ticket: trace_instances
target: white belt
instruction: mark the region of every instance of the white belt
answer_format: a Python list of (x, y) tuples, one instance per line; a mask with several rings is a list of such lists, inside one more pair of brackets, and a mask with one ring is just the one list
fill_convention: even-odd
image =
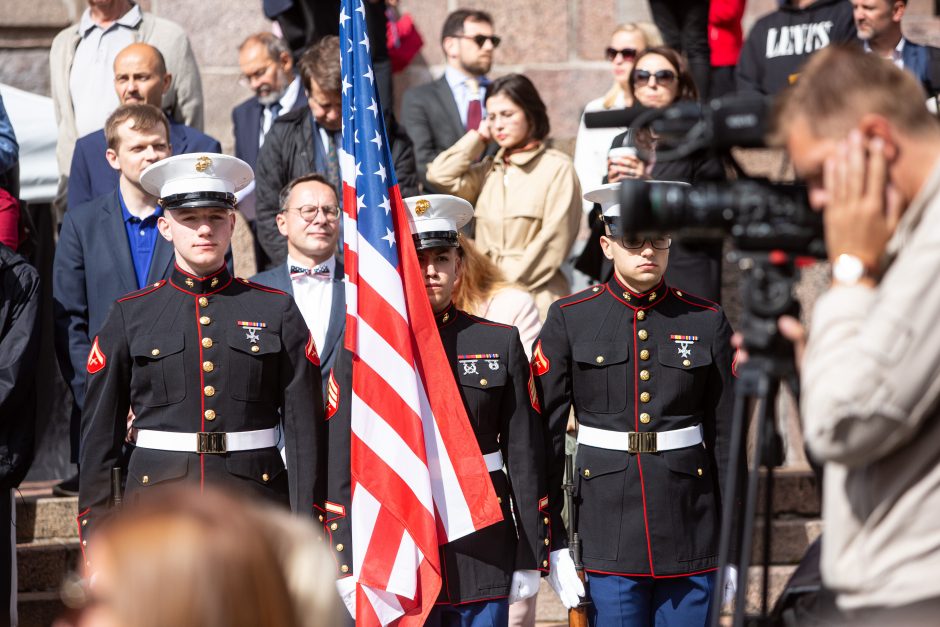
[(503, 458), (500, 450), (495, 452), (483, 455), (484, 461), (489, 472), (501, 471), (503, 468)]
[(690, 427), (664, 432), (621, 432), (590, 427), (583, 425), (579, 425), (577, 440), (579, 444), (605, 449), (626, 451), (630, 453), (654, 453), (660, 451), (679, 449), (697, 445), (703, 442), (703, 432), (701, 424)]
[(215, 454), (222, 454), (227, 452), (251, 450), (276, 447), (279, 437), (279, 428), (235, 432), (208, 432), (186, 433), (151, 430), (138, 430), (135, 446), (144, 448), (168, 451)]

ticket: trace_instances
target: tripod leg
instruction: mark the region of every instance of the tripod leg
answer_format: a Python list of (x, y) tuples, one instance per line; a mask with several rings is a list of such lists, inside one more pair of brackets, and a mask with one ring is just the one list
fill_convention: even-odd
[[(735, 399), (728, 465), (728, 471), (722, 493), (721, 531), (719, 538), (719, 566), (710, 610), (709, 625), (718, 627), (720, 622), (725, 574), (725, 567), (729, 562), (732, 547), (739, 548), (742, 538), (739, 533), (740, 527), (735, 528), (731, 523), (735, 514), (736, 504), (740, 495), (738, 469), (740, 465), (747, 424), (747, 410), (749, 398), (745, 392), (742, 380), (738, 380), (738, 392)], [(741, 571), (739, 570), (738, 589), (742, 588)]]

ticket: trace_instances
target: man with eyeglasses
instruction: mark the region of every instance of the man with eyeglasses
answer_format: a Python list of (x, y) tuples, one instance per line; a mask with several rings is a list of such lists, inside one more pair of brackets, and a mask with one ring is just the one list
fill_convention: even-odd
[(341, 341), (345, 324), (344, 266), (336, 260), (340, 213), (336, 190), (322, 175), (314, 173), (293, 179), (280, 193), (280, 211), (276, 217), (278, 230), (287, 240), (287, 262), (251, 278), (254, 282), (281, 290), (293, 296), (312, 335), (320, 357), (324, 387)]
[(490, 81), (487, 77), (493, 62), (493, 55), (501, 40), (494, 32), (492, 16), (482, 10), (461, 9), (448, 14), (442, 29), (441, 42), (446, 62), (444, 75), (439, 79), (411, 88), (404, 93), (401, 110), (402, 122), (414, 145), (419, 179), (426, 192), (434, 191), (426, 177), (427, 166), (440, 153), (454, 144), (469, 130), (475, 130), (485, 116), (485, 90)]
[(299, 77), (294, 71), (294, 64), (287, 44), (280, 38), (267, 31), (248, 36), (240, 45), (238, 61), (241, 74), (238, 83), (254, 91), (254, 96), (236, 106), (232, 112), (236, 156), (255, 168), (260, 147), (264, 142), (265, 135), (279, 115), (303, 107), (306, 103), (306, 94)]
[(604, 255), (614, 263), (614, 275), (609, 281), (553, 303), (533, 352), (532, 367), (550, 444), (548, 455), (549, 497), (554, 521), (549, 582), (567, 607), (575, 607), (586, 592), (578, 579), (560, 522), (565, 430), (572, 407), (579, 421), (575, 484), (578, 527), (590, 601), (589, 619), (595, 626), (705, 625), (716, 574), (723, 479), (727, 471), (734, 397), (731, 328), (720, 306), (664, 284), (672, 240), (669, 236), (643, 237), (621, 231), (618, 184), (608, 184), (585, 195), (586, 200), (602, 203), (606, 232), (600, 239)]

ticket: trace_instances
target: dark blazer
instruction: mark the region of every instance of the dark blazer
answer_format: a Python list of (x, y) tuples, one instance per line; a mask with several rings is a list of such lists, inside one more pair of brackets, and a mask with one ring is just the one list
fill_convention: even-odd
[[(72, 208), (116, 190), (121, 172), (112, 168), (105, 157), (107, 146), (104, 131), (99, 130), (80, 138), (75, 145), (68, 181), (68, 207)], [(170, 120), (170, 141), (174, 155), (198, 152), (221, 153), (222, 149), (218, 140), (184, 124), (176, 123)]]
[(455, 99), (445, 77), (410, 88), (404, 93), (401, 108), (402, 124), (414, 145), (416, 163), (419, 180), (426, 191), (433, 191), (426, 179), (427, 166), (438, 154), (451, 146), (465, 134), (466, 130), (462, 122)]
[[(326, 169), (326, 153), (313, 117), (307, 107), (279, 116), (270, 129), (259, 154), (256, 171), (256, 192), (257, 232), (258, 240), (271, 262), (268, 268), (277, 267), (286, 261), (286, 240), (277, 229), (275, 217), (279, 210), (278, 197), (282, 188), (294, 178), (313, 172), (325, 173)], [(402, 198), (418, 194), (414, 154), (410, 139), (394, 121), (387, 129), (393, 163)]]
[[(256, 166), (260, 147), (258, 140), (261, 128), (264, 106), (259, 102), (257, 97), (253, 97), (237, 105), (232, 112), (233, 129), (235, 140), (235, 156), (246, 162), (254, 169)], [(296, 99), (290, 108), (291, 111), (307, 106), (305, 89), (301, 86)], [(281, 114), (289, 112), (285, 111)]]
[[(337, 261), (333, 278), (333, 293), (330, 317), (324, 342), (324, 346), (318, 347), (324, 391), (328, 380), (328, 374), (335, 361), (338, 350), (342, 343), (343, 333), (345, 329), (345, 299), (344, 270), (343, 265)], [(251, 277), (250, 281), (280, 290), (294, 296), (292, 283), (286, 263)]]
[(905, 40), (902, 56), (904, 68), (916, 76), (921, 82), (929, 96), (940, 92), (940, 49), (915, 43)]
[[(65, 213), (55, 254), (53, 277), (53, 296), (56, 352), (62, 374), (71, 387), (77, 408), (81, 409), (84, 401), (86, 364), (92, 340), (102, 326), (113, 303), (123, 295), (137, 290), (138, 286), (117, 190), (73, 208)], [(171, 244), (157, 235), (147, 283), (154, 283), (169, 276), (172, 269), (173, 249)]]

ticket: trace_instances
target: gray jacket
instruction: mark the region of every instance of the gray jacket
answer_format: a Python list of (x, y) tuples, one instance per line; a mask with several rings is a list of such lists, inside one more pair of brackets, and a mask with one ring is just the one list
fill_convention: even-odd
[[(163, 100), (163, 108), (169, 111), (172, 118), (198, 130), (203, 130), (203, 99), (200, 73), (195, 58), (184, 30), (174, 22), (142, 11), (142, 18), (135, 32), (135, 41), (149, 44), (157, 48), (164, 57), (168, 72), (172, 74), (172, 83)], [(67, 176), (70, 170), (72, 155), (77, 138), (76, 124), (69, 87), (69, 80), (73, 59), (81, 38), (77, 23), (59, 32), (54, 39), (50, 51), (50, 82), (56, 120), (58, 127), (57, 158), (60, 174)]]
[(816, 458), (825, 463), (823, 497), (824, 535), (821, 566), (824, 582), (836, 591), (839, 606), (850, 611), (870, 607), (892, 607), (940, 597), (940, 437), (940, 332), (936, 331), (940, 313), (940, 290), (935, 286), (940, 270), (940, 168), (938, 164), (903, 216), (886, 250), (886, 270), (877, 288), (836, 286), (820, 298), (814, 311), (811, 336), (803, 364), (801, 405), (807, 443)]

